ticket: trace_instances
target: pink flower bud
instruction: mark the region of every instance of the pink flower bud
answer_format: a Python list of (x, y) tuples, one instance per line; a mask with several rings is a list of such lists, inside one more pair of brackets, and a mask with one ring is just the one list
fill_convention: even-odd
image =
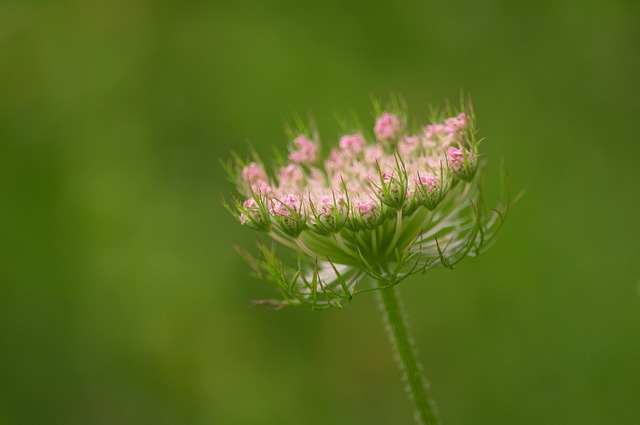
[(321, 197), (320, 205), (321, 209), (321, 213), (323, 216), (327, 216), (331, 214), (331, 212), (333, 205), (333, 199), (331, 196), (325, 195)]
[(374, 208), (377, 204), (372, 200), (368, 200), (366, 201), (357, 201), (356, 206), (362, 216), (369, 218), (373, 217), (374, 213)]
[(394, 115), (389, 113), (384, 113), (376, 122), (374, 130), (376, 136), (379, 141), (387, 141), (396, 137), (397, 137), (401, 129), (401, 123), (399, 119)]
[(269, 179), (266, 173), (262, 168), (262, 167), (254, 162), (251, 162), (249, 165), (244, 167), (242, 171), (242, 177), (245, 182), (251, 185), (255, 184), (259, 181), (265, 181)]
[(461, 167), (464, 160), (464, 150), (453, 147), (449, 147), (447, 151), (447, 155), (451, 168), (458, 171)]
[(421, 175), (418, 177), (416, 177), (415, 181), (416, 185), (420, 185), (424, 186), (427, 190), (429, 192), (431, 192), (437, 189), (440, 184), (439, 179), (436, 177), (428, 175), (424, 176), (425, 175)]
[(258, 205), (254, 198), (249, 198), (251, 199), (247, 199), (243, 204), (243, 207), (246, 208), (254, 208), (258, 207)]
[(271, 212), (274, 214), (284, 216), (290, 216), (292, 212), (299, 212), (300, 205), (299, 200), (295, 195), (290, 194), (280, 199), (274, 198), (271, 203)]
[(340, 139), (339, 144), (340, 148), (348, 152), (356, 154), (362, 152), (366, 145), (366, 142), (363, 137), (359, 134), (355, 134), (353, 135), (348, 135), (344, 136)]
[(296, 163), (305, 164), (309, 164), (313, 163), (317, 161), (319, 152), (316, 144), (303, 135), (299, 135), (294, 141), (294, 144), (299, 148), (292, 152), (289, 156), (290, 160)]
[(464, 113), (460, 113), (458, 116), (458, 127), (462, 129), (466, 128), (467, 126), (467, 115)]
[(254, 193), (259, 194), (268, 194), (272, 192), (272, 187), (265, 181), (261, 180), (251, 186)]
[(260, 221), (261, 216), (260, 207), (256, 200), (253, 198), (249, 198), (243, 202), (244, 211), (239, 217), (241, 224), (249, 224), (255, 221)]

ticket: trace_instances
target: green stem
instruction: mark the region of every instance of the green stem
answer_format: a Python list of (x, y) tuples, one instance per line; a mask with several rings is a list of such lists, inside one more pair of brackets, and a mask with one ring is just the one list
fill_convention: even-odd
[(395, 286), (379, 290), (381, 305), (388, 327), (390, 339), (397, 351), (397, 357), (405, 376), (408, 388), (416, 407), (416, 418), (419, 424), (428, 425), (439, 425), (439, 421), (434, 403), (429, 393), (427, 381), (422, 375), (421, 366), (417, 358), (402, 309), (397, 294), (397, 288)]
[(373, 252), (373, 256), (376, 257), (377, 255), (377, 239), (376, 234), (377, 236), (376, 230), (378, 229), (373, 229), (375, 230), (371, 231), (372, 238), (371, 243)]
[(397, 210), (396, 221), (396, 226), (394, 235), (392, 241), (389, 245), (388, 249), (385, 251), (385, 255), (387, 255), (391, 254), (396, 246), (398, 240), (400, 236), (402, 225), (403, 220), (402, 209)]
[(357, 258), (357, 254), (351, 249), (347, 246), (342, 237), (339, 233), (337, 233), (333, 235), (335, 239), (340, 248), (347, 254), (352, 257)]

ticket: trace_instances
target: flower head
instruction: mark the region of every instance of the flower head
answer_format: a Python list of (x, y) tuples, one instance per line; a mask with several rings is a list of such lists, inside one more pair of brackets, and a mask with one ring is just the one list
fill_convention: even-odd
[(371, 281), (393, 285), (410, 275), (436, 267), (452, 267), (466, 256), (474, 256), (487, 248), (504, 220), (510, 203), (498, 206), (496, 214), (485, 215), (481, 206), (478, 183), (479, 155), (472, 106), (468, 103), (452, 116), (437, 115), (431, 124), (409, 131), (397, 115), (386, 112), (379, 114), (374, 126), (375, 141), (367, 140), (364, 130), (342, 136), (323, 163), (319, 163), (319, 146), (302, 133), (295, 137), (286, 163), (281, 164), (276, 175), (269, 177), (259, 160), (246, 163), (238, 158), (231, 174), (242, 197), (229, 209), (241, 223), (268, 234), (276, 245), (282, 245), (300, 257), (296, 264), (287, 267), (271, 246), (261, 244), (261, 258), (249, 260), (257, 272), (280, 290), (284, 300), (268, 302), (280, 305), (303, 304), (315, 308), (338, 306), (360, 292), (370, 289)]

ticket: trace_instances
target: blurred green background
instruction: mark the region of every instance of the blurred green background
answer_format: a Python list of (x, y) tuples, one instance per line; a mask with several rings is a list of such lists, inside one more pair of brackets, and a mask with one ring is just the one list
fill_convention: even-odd
[(497, 245), (481, 258), (465, 260), (455, 271), (436, 271), (403, 282), (402, 291), (423, 362), (445, 424), (637, 424), (640, 419), (640, 142), (637, 129), (640, 119), (640, 3), (628, 1), (453, 1), (449, 2), (323, 1), (61, 1), (2, 0), (0, 8), (0, 424), (409, 424), (413, 420), (372, 294), (362, 296), (341, 311), (317, 312), (292, 308), (277, 312), (249, 306), (248, 300), (272, 295), (270, 287), (250, 277), (247, 267), (231, 248), (234, 241), (250, 247), (256, 235), (230, 218), (218, 200), (233, 190), (218, 162), (252, 142), (263, 156), (287, 144), (282, 125), (295, 112), (312, 112), (326, 141), (338, 139), (335, 115), (354, 111), (371, 125), (370, 93), (384, 99), (390, 91), (402, 92), (415, 116), (428, 117), (427, 104), (457, 97), (461, 86), (473, 96), (489, 164), (489, 185), (495, 184), (500, 154), (504, 152), (514, 188), (530, 190), (513, 211)]

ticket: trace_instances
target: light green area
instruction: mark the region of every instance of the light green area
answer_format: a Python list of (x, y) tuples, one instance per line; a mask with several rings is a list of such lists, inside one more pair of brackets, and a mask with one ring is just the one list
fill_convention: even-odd
[(0, 424), (409, 424), (412, 416), (373, 295), (363, 295), (341, 311), (249, 309), (248, 300), (274, 296), (269, 287), (251, 278), (231, 242), (250, 247), (255, 234), (236, 224), (219, 203), (220, 194), (233, 191), (218, 163), (232, 149), (242, 152), (248, 139), (264, 157), (286, 144), (282, 123), (296, 112), (312, 112), (326, 142), (336, 142), (338, 128), (334, 115), (354, 112), (372, 126), (370, 94), (383, 98), (391, 91), (402, 92), (415, 115), (427, 118), (427, 104), (457, 97), (461, 87), (472, 94), (491, 174), (487, 186), (496, 187), (500, 154), (504, 152), (514, 188), (530, 187), (512, 213), (495, 247), (481, 257), (463, 261), (455, 271), (439, 270), (402, 282), (400, 290), (444, 425), (507, 424), (637, 424), (640, 413), (640, 154), (637, 126), (640, 109), (639, 5), (630, 1), (545, 1), (527, 4), (503, 1), (401, 2), (297, 1), (76, 1), (48, 2), (4, 0), (0, 4)]

